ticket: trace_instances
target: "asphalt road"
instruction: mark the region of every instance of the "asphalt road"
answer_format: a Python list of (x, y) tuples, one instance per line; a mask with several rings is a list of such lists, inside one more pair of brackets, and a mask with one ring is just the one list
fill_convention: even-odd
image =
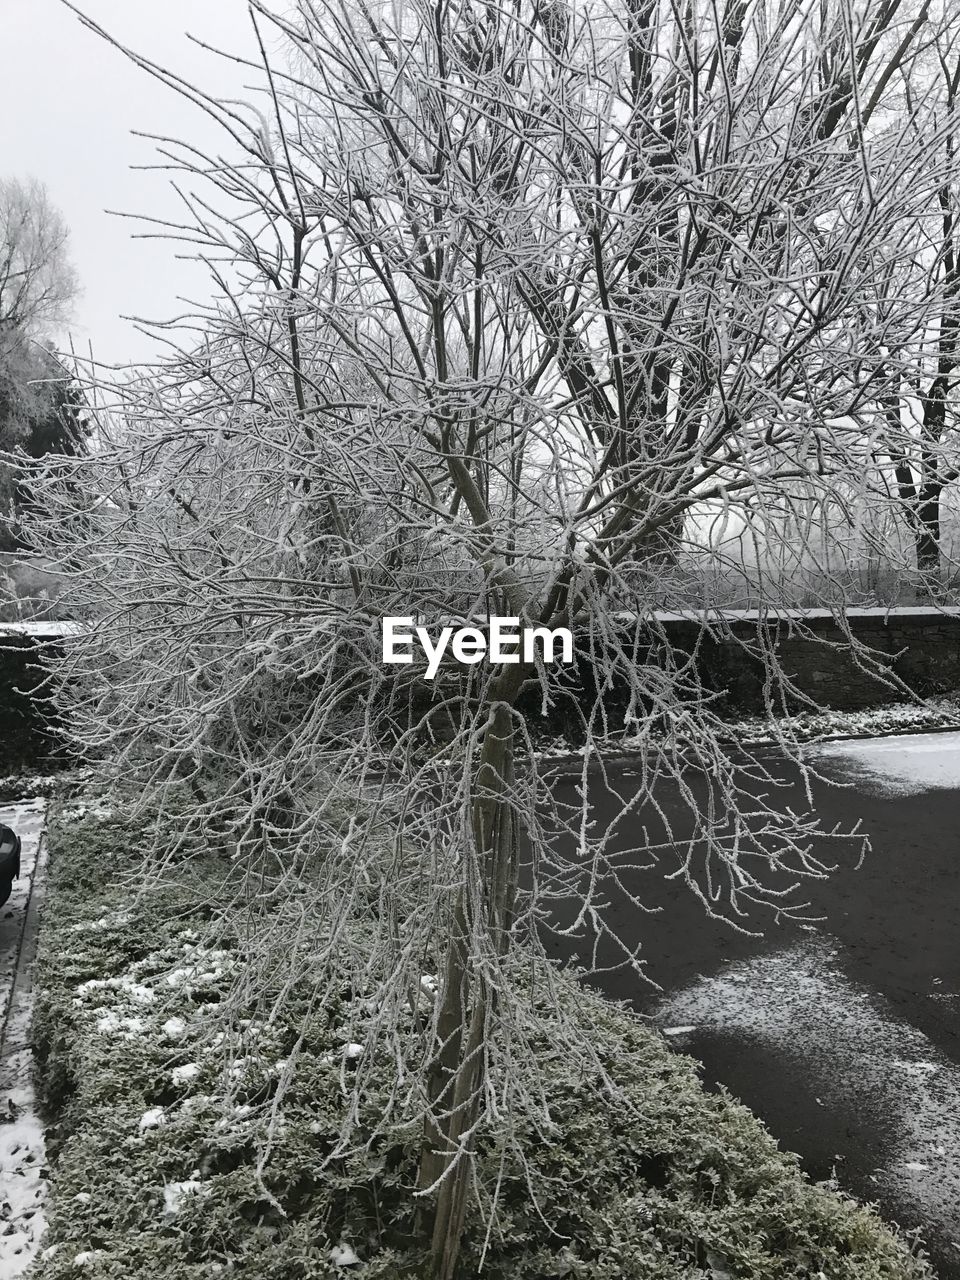
[[(799, 1153), (808, 1172), (879, 1204), (885, 1216), (907, 1228), (920, 1227), (942, 1280), (960, 1280), (960, 735), (931, 740), (901, 739), (886, 778), (871, 771), (870, 747), (858, 757), (852, 745), (822, 763), (832, 776), (855, 784), (853, 790), (814, 784), (815, 805), (824, 826), (849, 828), (860, 818), (873, 846), (859, 870), (853, 848), (819, 844), (825, 860), (841, 863), (828, 882), (809, 882), (804, 893), (820, 922), (802, 925), (753, 919), (765, 936), (746, 938), (707, 916), (688, 889), (651, 870), (625, 873), (625, 893), (611, 889), (608, 916), (621, 938), (642, 944), (648, 975), (660, 992), (627, 971), (598, 975), (596, 985), (651, 1017), (676, 1047), (700, 1059), (708, 1087), (720, 1082), (762, 1117), (782, 1145)], [(612, 823), (636, 783), (636, 766), (626, 762), (611, 774), (618, 801), (596, 776), (588, 793), (594, 818)], [(612, 838), (624, 849), (636, 843), (645, 814), (634, 811), (618, 822)], [(897, 768), (926, 751), (926, 777), (896, 783)], [(556, 955), (588, 954), (587, 939), (551, 943)], [(659, 798), (668, 813), (679, 817), (681, 808), (665, 788)], [(558, 797), (573, 800), (573, 781), (561, 777), (555, 788)], [(798, 788), (784, 794), (801, 810), (807, 807)], [(616, 951), (601, 944), (597, 959), (610, 964)], [(627, 896), (634, 895), (659, 914), (642, 912)]]

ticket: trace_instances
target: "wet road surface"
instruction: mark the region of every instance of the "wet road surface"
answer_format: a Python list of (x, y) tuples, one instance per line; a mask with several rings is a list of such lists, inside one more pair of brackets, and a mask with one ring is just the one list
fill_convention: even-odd
[[(885, 1217), (907, 1228), (921, 1227), (942, 1280), (960, 1280), (960, 734), (874, 745), (884, 755), (879, 764), (870, 744), (837, 744), (820, 757), (821, 769), (856, 786), (846, 790), (815, 782), (814, 801), (824, 827), (850, 827), (861, 818), (873, 848), (858, 870), (856, 849), (823, 843), (824, 858), (841, 864), (827, 882), (808, 882), (803, 892), (819, 922), (772, 924), (768, 916), (749, 921), (765, 935), (750, 939), (709, 918), (687, 888), (653, 871), (627, 872), (624, 888), (661, 913), (648, 916), (614, 888), (608, 915), (621, 938), (642, 943), (649, 977), (662, 988), (659, 992), (628, 971), (597, 975), (596, 986), (650, 1016), (675, 1046), (701, 1060), (707, 1086), (720, 1082), (758, 1114), (783, 1146), (799, 1153), (808, 1172), (879, 1204)], [(596, 776), (589, 792), (594, 818), (610, 823), (622, 807)], [(643, 816), (633, 813), (622, 821), (613, 837), (624, 849), (636, 843)], [(610, 778), (621, 798), (630, 794), (632, 766), (626, 761)], [(550, 944), (557, 956), (588, 955), (584, 940)], [(617, 957), (613, 946), (599, 943), (598, 959), (609, 964)], [(799, 810), (807, 808), (798, 789), (786, 794)], [(554, 790), (561, 797), (575, 783), (561, 777)]]

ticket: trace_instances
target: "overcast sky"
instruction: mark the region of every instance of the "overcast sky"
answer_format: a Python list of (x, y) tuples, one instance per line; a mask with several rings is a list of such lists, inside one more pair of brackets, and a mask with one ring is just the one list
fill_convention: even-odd
[[(61, 0), (0, 0), (0, 176), (35, 177), (43, 182), (71, 228), (73, 257), (83, 288), (72, 328), (74, 342), (110, 363), (149, 357), (157, 348), (156, 340), (139, 334), (123, 313), (164, 320), (180, 312), (176, 296), (201, 297), (210, 294), (201, 271), (175, 259), (178, 249), (168, 242), (134, 239), (135, 224), (109, 215), (107, 209), (175, 216), (177, 205), (166, 175), (131, 171), (131, 165), (154, 163), (154, 143), (131, 135), (133, 129), (209, 142), (220, 135), (201, 113), (128, 62), (122, 54), (85, 28)], [(122, 40), (220, 97), (241, 97), (253, 74), (193, 46), (185, 33), (250, 57), (255, 49), (245, 0), (78, 0), (78, 7)]]

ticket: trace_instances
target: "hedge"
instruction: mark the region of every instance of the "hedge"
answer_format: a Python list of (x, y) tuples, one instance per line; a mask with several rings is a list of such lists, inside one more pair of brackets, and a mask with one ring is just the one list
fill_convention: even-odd
[[(140, 894), (139, 834), (119, 814), (72, 800), (54, 803), (50, 831), (51, 874), (38, 958), (34, 1043), (52, 1163), (46, 1246), (32, 1273), (34, 1280), (201, 1280), (217, 1274), (254, 1280), (376, 1280), (421, 1274), (425, 1255), (413, 1198), (419, 1130), (400, 1119), (367, 1150), (327, 1163), (341, 1128), (344, 1039), (362, 1019), (362, 993), (345, 990), (339, 1007), (309, 1010), (309, 990), (294, 995), (283, 1020), (270, 1023), (259, 1008), (223, 1004), (247, 961), (242, 923), (221, 915), (215, 946), (210, 941), (211, 905), (222, 896), (226, 863), (201, 856), (172, 867), (154, 892)], [(580, 991), (620, 1097), (615, 1100), (573, 1068), (546, 1034), (538, 1048), (554, 1125), (546, 1141), (531, 1119), (515, 1117), (528, 1168), (483, 1134), (478, 1162), (479, 1185), (487, 1189), (499, 1179), (499, 1218), (480, 1270), (485, 1234), (484, 1193), (468, 1219), (461, 1274), (500, 1280), (788, 1280), (919, 1280), (932, 1275), (926, 1261), (869, 1209), (809, 1180), (749, 1111), (725, 1094), (704, 1091), (692, 1060), (675, 1053), (634, 1015)], [(372, 1132), (395, 1082), (386, 1053), (360, 1106), (359, 1133)], [(291, 1084), (277, 1103), (278, 1072), (299, 1033), (303, 1036)], [(258, 1171), (275, 1103), (269, 1154)]]

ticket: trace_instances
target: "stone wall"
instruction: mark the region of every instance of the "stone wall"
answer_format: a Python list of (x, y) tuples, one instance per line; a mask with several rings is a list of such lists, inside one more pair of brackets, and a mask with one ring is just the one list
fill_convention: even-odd
[[(760, 628), (765, 629), (784, 671), (792, 678), (799, 689), (825, 707), (850, 710), (870, 707), (908, 696), (885, 684), (856, 661), (842, 628), (828, 611), (813, 611), (805, 614), (727, 618), (722, 633), (703, 644), (703, 665), (711, 688), (724, 689), (730, 710), (755, 710), (763, 706), (764, 664), (743, 646), (756, 646)], [(915, 692), (927, 696), (960, 690), (960, 610), (945, 612), (930, 608), (902, 608), (894, 610), (852, 610), (846, 615), (851, 635)], [(677, 618), (661, 622), (672, 643), (689, 650), (702, 626), (698, 622)]]
[[(638, 653), (655, 664), (665, 644), (678, 653), (696, 654), (697, 670), (706, 688), (718, 695), (713, 706), (722, 715), (733, 717), (763, 710), (769, 673), (761, 655), (762, 647), (772, 646), (780, 665), (801, 692), (823, 708), (859, 710), (910, 697), (905, 690), (885, 683), (855, 658), (845, 634), (831, 613), (823, 610), (759, 614), (755, 611), (733, 611), (705, 620), (692, 613), (659, 615), (656, 625), (639, 631)], [(921, 696), (960, 691), (960, 610), (905, 607), (896, 609), (852, 609), (846, 615), (851, 634), (888, 671)], [(577, 707), (593, 706), (596, 695), (589, 664), (581, 660), (572, 676), (571, 699), (566, 707), (558, 705), (544, 722), (540, 714), (538, 691), (525, 698), (524, 710), (545, 729), (577, 740)], [(625, 681), (615, 682), (602, 695), (612, 731), (622, 727), (628, 696)], [(807, 704), (799, 698), (787, 700), (789, 710), (802, 710)]]
[[(908, 695), (887, 686), (857, 664), (834, 617), (825, 611), (765, 615), (745, 611), (724, 613), (723, 620), (698, 618), (692, 614), (661, 615), (648, 637), (655, 656), (658, 631), (676, 651), (697, 653), (698, 668), (705, 685), (718, 694), (716, 709), (730, 716), (761, 710), (764, 704), (765, 668), (755, 649), (760, 629), (765, 630), (782, 666), (801, 690), (822, 707), (853, 710), (876, 706)], [(39, 646), (55, 645), (61, 630), (71, 625), (51, 622), (0, 625), (0, 773), (56, 765), (64, 752), (44, 698)], [(850, 629), (857, 641), (879, 655), (889, 670), (922, 696), (960, 691), (960, 609), (902, 608), (888, 610), (858, 608), (847, 613)], [(578, 737), (574, 702), (591, 706), (590, 673), (585, 663), (571, 673), (571, 699), (543, 721), (538, 689), (524, 696), (524, 708), (537, 728)], [(441, 679), (432, 687), (419, 680), (413, 682), (418, 713), (426, 712), (432, 704), (436, 715), (435, 736), (445, 737), (441, 703), (446, 682)], [(612, 729), (622, 726), (627, 691), (615, 685), (603, 694)]]

